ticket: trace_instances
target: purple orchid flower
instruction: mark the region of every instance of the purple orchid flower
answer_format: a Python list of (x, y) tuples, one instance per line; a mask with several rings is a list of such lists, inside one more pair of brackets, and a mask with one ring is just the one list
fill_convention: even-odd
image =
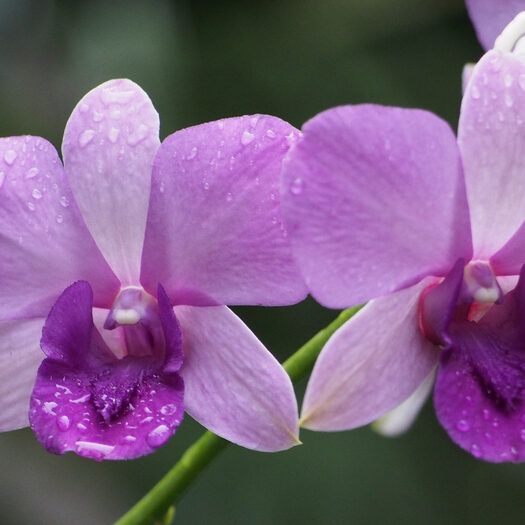
[(264, 451), (282, 450), (297, 444), (297, 407), (290, 379), (276, 360), (225, 304), (287, 305), (303, 299), (307, 292), (295, 267), (280, 215), (279, 180), (282, 160), (299, 132), (276, 117), (260, 115), (226, 119), (178, 131), (160, 143), (158, 114), (142, 89), (128, 80), (112, 80), (94, 89), (79, 102), (67, 124), (63, 144), (64, 167), (52, 145), (41, 138), (28, 136), (0, 139), (0, 388), (3, 398), (0, 431), (27, 426), (28, 418), (37, 437), (49, 451), (60, 454), (70, 451), (95, 459), (127, 459), (149, 453), (167, 441), (179, 426), (184, 410), (210, 430), (242, 446)]
[(307, 428), (326, 431), (345, 430), (366, 424), (386, 415), (380, 424), (386, 433), (397, 434), (410, 424), (431, 389), (439, 362), (433, 400), (439, 421), (453, 440), (476, 457), (495, 462), (525, 460), (525, 268), (525, 65), (523, 58), (503, 50), (488, 51), (474, 69), (462, 101), (457, 142), (448, 124), (427, 111), (369, 105), (338, 107), (321, 113), (304, 125), (304, 134), (283, 162), (283, 212), (296, 257), (313, 296), (322, 304), (335, 309), (371, 301), (330, 339), (315, 365), (305, 396), (300, 423)]
[(517, 14), (525, 10), (525, 0), (466, 0), (466, 5), (471, 19), (473, 23), (479, 40), (485, 50), (491, 49), (494, 45), (496, 38)]

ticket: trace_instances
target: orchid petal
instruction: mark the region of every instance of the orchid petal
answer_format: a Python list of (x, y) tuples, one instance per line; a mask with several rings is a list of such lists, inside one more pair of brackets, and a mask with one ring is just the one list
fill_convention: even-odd
[(520, 12), (525, 10), (525, 0), (466, 0), (466, 6), (480, 42), (485, 50), (492, 48), (497, 37), (511, 20)]
[(297, 408), (292, 384), (284, 369), (256, 338), (252, 332), (228, 308), (220, 306), (208, 307), (176, 306), (175, 312), (182, 328), (185, 359), (181, 372), (185, 385), (185, 406), (188, 413), (199, 422), (213, 432), (233, 442), (248, 448), (263, 451), (274, 451), (286, 449), (298, 444)]
[(0, 283), (0, 319), (4, 320), (46, 316), (51, 306), (64, 288), (77, 279), (86, 279), (93, 282), (96, 304), (110, 304), (119, 284), (92, 239), (81, 217), (68, 185), (59, 157), (53, 146), (42, 138), (27, 136), (0, 139), (0, 272), (2, 276)]
[(44, 318), (5, 322), (0, 323), (0, 391), (2, 406), (0, 413), (0, 431), (14, 430), (28, 425), (29, 398), (37, 375), (37, 369), (45, 356), (41, 350), (39, 344)]
[(418, 307), (420, 296), (424, 289), (433, 283), (433, 279), (427, 278), (411, 288), (371, 301), (332, 336), (318, 358), (308, 384), (303, 404), (301, 420), (302, 426), (314, 430), (330, 431), (350, 429), (366, 424), (384, 415), (410, 396), (437, 364), (438, 348), (425, 339), (418, 327)]
[(73, 112), (66, 127), (63, 144), (63, 152), (66, 171), (74, 194), (87, 225), (102, 253), (123, 284), (135, 284), (139, 282), (140, 263), (149, 197), (153, 160), (159, 145), (159, 118), (148, 96), (139, 86), (128, 80), (111, 80), (92, 90), (79, 103)]
[[(525, 64), (512, 55), (491, 51), (480, 60), (473, 73), (463, 98), (458, 133), (458, 142), (462, 155), (471, 219), (474, 250), (474, 258), (488, 260), (495, 254), (491, 260), (495, 273), (518, 273), (524, 258), (516, 257), (516, 252), (525, 250), (525, 230), (521, 229), (519, 235), (515, 235), (523, 221), (523, 203), (525, 199), (525, 135), (523, 131), (525, 124), (522, 114), (525, 110)], [(502, 255), (496, 253), (509, 242)], [(509, 257), (504, 256), (505, 251), (514, 253)]]
[(374, 430), (383, 435), (389, 437), (395, 437), (407, 431), (411, 426), (422, 409), (432, 390), (435, 381), (437, 366), (430, 373), (410, 396), (399, 405), (389, 412), (373, 423)]
[(297, 136), (297, 130), (280, 119), (262, 115), (233, 118), (204, 124), (176, 132), (163, 142), (155, 160), (149, 213), (145, 239), (141, 281), (148, 290), (155, 291), (158, 282), (162, 282), (173, 304), (209, 305), (220, 304), (253, 304), (280, 305), (293, 303), (305, 298), (306, 290), (292, 257), (288, 239), (281, 223), (279, 191), (279, 178), (282, 159)]
[(454, 135), (446, 123), (432, 114), (424, 111), (368, 105), (339, 107), (323, 112), (305, 124), (303, 137), (291, 151), (284, 166), (283, 212), (294, 251), (311, 293), (323, 305), (336, 308), (354, 305), (414, 284), (427, 275), (445, 275), (458, 257), (471, 258), (471, 245), (468, 213), (459, 154)]

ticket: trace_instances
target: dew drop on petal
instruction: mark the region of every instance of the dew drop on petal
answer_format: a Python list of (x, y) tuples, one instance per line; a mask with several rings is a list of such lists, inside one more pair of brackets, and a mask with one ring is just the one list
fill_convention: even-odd
[(39, 173), (39, 169), (37, 167), (33, 167), (28, 170), (25, 175), (25, 179), (30, 179), (35, 177)]
[(60, 430), (64, 432), (68, 430), (70, 427), (70, 420), (68, 416), (64, 415), (61, 415), (57, 420), (57, 425), (59, 429)]
[(7, 150), (4, 155), (4, 160), (8, 165), (12, 165), (13, 164), (17, 157), (17, 155), (16, 151), (12, 150)]
[(464, 432), (466, 432), (470, 430), (470, 425), (466, 420), (462, 419), (457, 422), (456, 427), (459, 431)]
[(241, 138), (241, 143), (244, 147), (245, 146), (249, 144), (254, 140), (255, 137), (256, 136), (247, 130), (245, 130), (242, 135)]
[(91, 129), (85, 129), (81, 134), (79, 138), (79, 144), (82, 148), (88, 145), (92, 140), (95, 134), (95, 131)]
[(272, 139), (274, 139), (276, 137), (276, 133), (272, 129), (268, 129), (266, 132), (266, 136)]
[(197, 154), (198, 150), (198, 148), (193, 146), (189, 154), (186, 158), (188, 159), (186, 160), (191, 160), (195, 158)]
[(109, 131), (108, 132), (108, 139), (111, 141), (109, 142), (115, 143), (117, 142), (120, 131), (119, 129), (115, 127), (111, 127)]
[(81, 113), (84, 113), (88, 111), (89, 109), (89, 104), (88, 104), (85, 102), (81, 102), (79, 105), (79, 109)]
[(505, 105), (510, 108), (511, 107), (513, 106), (514, 102), (514, 101), (510, 93), (506, 93), (504, 101), (505, 101)]
[(42, 194), (41, 191), (36, 188), (35, 187), (32, 191), (32, 196), (33, 198), (38, 200), (42, 198)]
[(159, 447), (165, 443), (169, 439), (170, 435), (170, 431), (168, 426), (164, 425), (160, 425), (148, 433), (146, 439), (148, 443), (151, 447)]
[(507, 73), (504, 77), (504, 85), (507, 87), (511, 87), (513, 82), (513, 78), (511, 74)]
[(63, 223), (64, 217), (63, 219), (63, 215), (59, 214), (56, 217), (56, 222), (59, 224)]
[(175, 404), (168, 404), (163, 406), (162, 406), (160, 410), (161, 414), (168, 416), (168, 415), (172, 415), (176, 412), (176, 408), (177, 408)]
[(482, 452), (480, 447), (476, 444), (473, 444), (470, 448), (470, 452), (474, 457), (479, 458), (482, 456)]
[(233, 198), (232, 193), (230, 192), (228, 192), (226, 196), (226, 201), (228, 202), (232, 202)]
[(128, 445), (133, 443), (135, 442), (137, 438), (135, 436), (131, 435), (128, 434), (121, 439), (120, 443), (124, 445)]
[(471, 89), (471, 97), (476, 100), (480, 98), (480, 93), (479, 88), (475, 85), (473, 85)]
[(65, 208), (66, 208), (69, 206), (69, 202), (68, 198), (64, 195), (65, 196), (61, 196), (59, 202), (60, 200), (60, 205)]
[(35, 211), (36, 208), (34, 203), (32, 202), (27, 202), (27, 206), (30, 211)]
[(302, 191), (303, 187), (303, 183), (302, 179), (298, 177), (299, 178), (294, 179), (290, 187), (290, 192), (295, 195), (299, 195)]

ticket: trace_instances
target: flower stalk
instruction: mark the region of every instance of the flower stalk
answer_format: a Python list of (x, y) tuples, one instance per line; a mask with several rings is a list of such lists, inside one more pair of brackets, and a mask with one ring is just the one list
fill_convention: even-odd
[[(162, 520), (171, 507), (181, 496), (185, 490), (194, 480), (229, 443), (211, 432), (207, 430), (199, 439), (186, 450), (180, 459), (162, 479), (140, 500), (125, 514), (113, 525), (149, 525)], [(331, 323), (319, 332), (284, 362), (283, 366), (294, 383), (298, 382), (309, 374), (322, 348), (333, 333), (356, 313), (362, 306), (357, 306), (345, 310)]]

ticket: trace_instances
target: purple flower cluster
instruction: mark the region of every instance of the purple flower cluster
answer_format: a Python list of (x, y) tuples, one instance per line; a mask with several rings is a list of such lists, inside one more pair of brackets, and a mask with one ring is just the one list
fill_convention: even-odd
[[(31, 425), (39, 441), (52, 453), (71, 452), (97, 460), (134, 458), (154, 451), (173, 435), (186, 412), (213, 432), (245, 447), (263, 451), (284, 450), (298, 443), (298, 424), (314, 430), (344, 430), (373, 422), (385, 434), (397, 434), (409, 426), (433, 387), (437, 417), (454, 442), (480, 459), (495, 461), (525, 461), (525, 60), (520, 39), (525, 32), (525, 15), (520, 15), (496, 38), (508, 21), (525, 7), (524, 1), (466, 0), (482, 44), (490, 49), (467, 74), (457, 137), (445, 122), (427, 111), (370, 105), (336, 107), (315, 116), (299, 131), (276, 117), (256, 115), (221, 120), (178, 131), (160, 142), (158, 116), (148, 96), (130, 80), (112, 80), (92, 90), (78, 103), (65, 128), (62, 163), (52, 144), (31, 136), (0, 138), (0, 388), (4, 408), (0, 415), (0, 431)], [(339, 308), (370, 302), (331, 338), (318, 359), (307, 387), (300, 421), (291, 381), (282, 367), (227, 305), (287, 305), (302, 300), (308, 291), (324, 306)]]

